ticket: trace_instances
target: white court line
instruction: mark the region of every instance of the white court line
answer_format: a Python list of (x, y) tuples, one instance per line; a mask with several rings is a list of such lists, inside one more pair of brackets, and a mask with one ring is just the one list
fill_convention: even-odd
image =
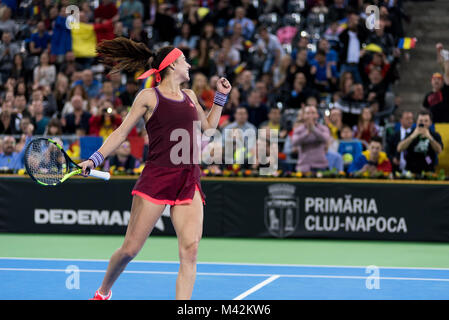
[[(349, 276), (327, 275), (312, 275), (290, 274), (283, 274), (279, 275), (265, 274), (237, 273), (219, 273), (201, 272), (197, 272), (197, 275), (204, 276), (222, 276), (245, 277), (276, 277), (273, 281), (280, 277), (293, 278), (312, 278), (335, 279), (357, 279), (366, 280), (368, 276)], [(379, 277), (379, 280), (391, 280), (414, 281), (426, 281), (445, 282), (449, 282), (449, 279), (443, 278), (419, 278), (397, 277)], [(0, 268), (0, 271), (14, 271), (37, 272), (65, 272), (71, 269), (57, 269), (23, 268)], [(177, 275), (179, 272), (153, 271), (142, 271), (126, 270), (122, 273), (135, 274), (167, 275)], [(78, 272), (95, 273), (105, 273), (107, 270), (91, 269), (79, 269)], [(269, 282), (264, 284), (268, 284)]]
[[(319, 265), (297, 264), (275, 264), (253, 263), (245, 263), (223, 262), (203, 262), (205, 261), (196, 263), (199, 265), (215, 265), (258, 266), (290, 267), (301, 267), (324, 268), (349, 268), (360, 269), (358, 268), (366, 269), (367, 266), (334, 265)], [(80, 259), (58, 258), (39, 258), (17, 257), (0, 257), (0, 260), (24, 260), (47, 261), (73, 261), (96, 262), (110, 262), (106, 259)], [(400, 267), (378, 266), (381, 269), (387, 269), (410, 270), (434, 270), (449, 271), (449, 268), (418, 267)], [(142, 263), (157, 264), (161, 263), (172, 264), (179, 264), (179, 261), (162, 261), (152, 260), (154, 261), (146, 260), (132, 260), (131, 264), (132, 263)]]
[(248, 296), (249, 295), (260, 289), (266, 285), (274, 281), (280, 277), (279, 275), (272, 275), (272, 276), (260, 283), (246, 291), (241, 294), (233, 299), (234, 300), (241, 300)]

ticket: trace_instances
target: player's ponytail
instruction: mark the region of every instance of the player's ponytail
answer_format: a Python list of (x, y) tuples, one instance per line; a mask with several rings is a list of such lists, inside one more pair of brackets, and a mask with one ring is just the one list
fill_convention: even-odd
[(140, 43), (123, 37), (119, 37), (112, 40), (104, 40), (98, 45), (96, 50), (103, 63), (112, 67), (111, 73), (120, 71), (133, 72), (145, 70), (149, 68), (153, 60), (156, 56), (144, 43)]
[[(120, 37), (112, 40), (104, 40), (98, 45), (96, 50), (100, 57), (103, 63), (112, 67), (111, 73), (117, 72), (123, 70), (129, 72), (145, 71), (150, 68), (158, 68), (163, 60), (174, 48), (173, 46), (166, 46), (161, 48), (155, 53), (149, 49), (146, 45), (123, 37)], [(165, 69), (160, 72), (162, 80), (168, 71)]]

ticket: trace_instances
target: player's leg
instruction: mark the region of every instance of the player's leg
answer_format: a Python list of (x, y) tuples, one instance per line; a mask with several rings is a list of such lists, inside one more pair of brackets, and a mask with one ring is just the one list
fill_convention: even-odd
[(113, 284), (125, 268), (128, 263), (138, 254), (152, 230), (157, 221), (161, 216), (165, 206), (152, 203), (140, 197), (135, 195), (133, 199), (130, 217), (124, 241), (121, 247), (114, 252), (110, 259), (106, 274), (100, 288), (100, 292), (103, 296), (108, 294)]
[(194, 197), (190, 204), (181, 205), (177, 205), (171, 208), (171, 217), (178, 239), (180, 266), (176, 286), (176, 299), (190, 299), (192, 292), (196, 276), (196, 269), (197, 255), (199, 243), (202, 236), (203, 222), (203, 205), (200, 193), (196, 190)]

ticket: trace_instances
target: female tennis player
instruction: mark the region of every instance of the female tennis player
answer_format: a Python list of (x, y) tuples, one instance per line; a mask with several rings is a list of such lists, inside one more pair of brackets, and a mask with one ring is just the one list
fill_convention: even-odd
[[(154, 74), (156, 81), (161, 83), (156, 87), (144, 89), (138, 93), (128, 114), (121, 125), (107, 138), (102, 146), (89, 159), (80, 164), (84, 174), (100, 165), (113, 151), (121, 145), (140, 118), (144, 116), (149, 142), (149, 153), (145, 167), (132, 192), (133, 197), (130, 217), (124, 241), (121, 247), (115, 251), (110, 259), (106, 274), (100, 287), (95, 293), (93, 300), (107, 300), (111, 298), (111, 287), (129, 262), (138, 254), (167, 204), (171, 206), (171, 219), (178, 238), (180, 266), (176, 283), (176, 299), (190, 299), (196, 276), (196, 265), (198, 246), (202, 235), (204, 195), (201, 188), (199, 165), (194, 160), (196, 152), (194, 146), (197, 141), (194, 126), (194, 121), (199, 121), (203, 130), (216, 128), (224, 105), (231, 88), (229, 81), (224, 78), (219, 79), (213, 106), (207, 117), (193, 91), (179, 88), (182, 83), (189, 80), (189, 69), (191, 68), (181, 50), (172, 46), (167, 46), (160, 49), (155, 54), (142, 43), (137, 43), (125, 38), (118, 38), (103, 42), (96, 48), (105, 63), (113, 66), (111, 72), (122, 70), (130, 72), (145, 69), (148, 65), (152, 67), (138, 78), (143, 79)], [(179, 142), (170, 135), (177, 129), (189, 133), (189, 161), (179, 162)]]

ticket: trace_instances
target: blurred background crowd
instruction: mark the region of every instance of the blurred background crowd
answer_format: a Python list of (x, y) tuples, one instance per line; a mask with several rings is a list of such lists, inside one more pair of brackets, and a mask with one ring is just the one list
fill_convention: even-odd
[[(279, 131), (278, 149), (275, 155), (279, 163), (277, 174), (335, 172), (343, 175), (388, 176), (434, 172), (444, 144), (433, 123), (449, 122), (449, 70), (447, 52), (440, 43), (435, 46), (442, 72), (433, 74), (431, 79), (432, 91), (423, 98), (422, 110), (417, 112), (400, 105), (402, 99), (393, 92), (393, 84), (400, 80), (399, 64), (406, 59), (415, 42), (404, 33), (404, 24), (411, 20), (403, 9), (401, 0), (220, 0), (161, 1), (119, 0), (70, 1), (66, 0), (2, 0), (0, 8), (0, 107), (0, 166), (6, 172), (23, 170), (23, 149), (31, 136), (58, 136), (71, 156), (77, 160), (86, 159), (123, 120), (139, 90), (155, 86), (155, 79), (136, 80), (139, 74), (114, 73), (110, 75), (95, 53), (95, 45), (105, 39), (124, 37), (144, 43), (153, 51), (170, 43), (181, 49), (191, 65), (191, 81), (183, 86), (193, 89), (206, 113), (211, 108), (218, 78), (225, 77), (234, 85), (219, 123), (219, 130), (232, 129), (250, 130), (274, 129)], [(131, 132), (127, 140), (105, 163), (103, 169), (116, 173), (140, 173), (148, 149), (143, 119)], [(220, 175), (244, 169), (248, 176), (264, 164), (245, 161), (239, 165), (203, 165), (205, 174)], [(367, 28), (370, 17), (368, 5), (375, 5), (380, 9), (376, 28)], [(216, 158), (210, 146), (223, 148), (221, 140), (204, 145), (203, 154)], [(78, 28), (69, 28), (73, 16), (80, 21)], [(270, 142), (265, 135), (259, 135), (258, 143)], [(236, 149), (235, 155), (254, 152)]]

